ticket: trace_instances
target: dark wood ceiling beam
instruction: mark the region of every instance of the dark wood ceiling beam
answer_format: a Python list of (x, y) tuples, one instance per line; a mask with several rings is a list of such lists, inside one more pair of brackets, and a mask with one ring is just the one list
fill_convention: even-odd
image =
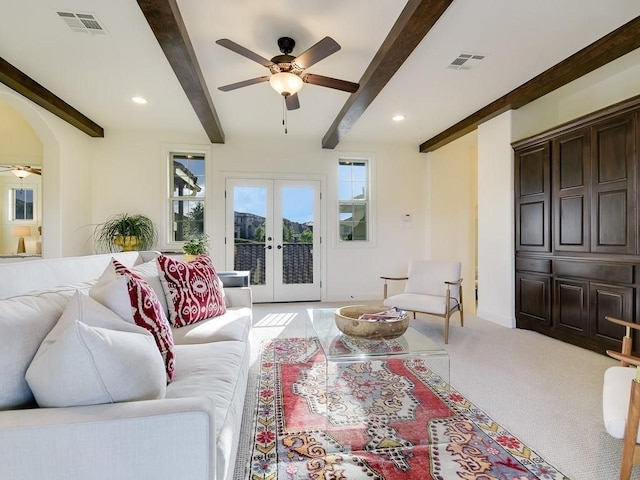
[(322, 140), (322, 148), (334, 149), (377, 96), (452, 2), (454, 0), (410, 0), (405, 7), (359, 82), (360, 88), (350, 96)]
[(175, 0), (136, 0), (140, 7), (164, 53), (176, 75), (207, 135), (212, 143), (224, 143), (225, 138), (223, 130), (212, 101), (205, 81), (178, 7)]
[(476, 129), (478, 125), (510, 109), (517, 109), (575, 80), (640, 47), (640, 16), (636, 18), (593, 43), (486, 106), (421, 144), (419, 148), (420, 152), (428, 152), (439, 148)]
[(102, 127), (94, 122), (27, 75), (5, 60), (0, 57), (0, 81), (7, 86), (28, 99), (77, 128), (92, 137), (104, 137), (104, 131)]

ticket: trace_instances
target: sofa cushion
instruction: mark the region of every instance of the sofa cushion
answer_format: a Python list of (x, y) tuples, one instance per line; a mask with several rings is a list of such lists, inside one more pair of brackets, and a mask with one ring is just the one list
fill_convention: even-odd
[(239, 426), (241, 422), (248, 375), (250, 351), (247, 343), (232, 341), (225, 341), (207, 344), (189, 345), (176, 345), (177, 362), (174, 381), (167, 387), (166, 398), (179, 398), (197, 396), (205, 396), (212, 399), (215, 405), (215, 423), (216, 453), (215, 457), (216, 479), (230, 478), (234, 468), (239, 438)]
[(59, 407), (108, 403), (146, 399), (163, 398), (166, 388), (164, 364), (155, 344), (153, 337), (148, 331), (124, 320), (113, 312), (85, 294), (79, 292), (71, 299), (59, 320), (44, 339), (26, 373), (26, 379), (38, 404), (42, 407)]
[(212, 317), (216, 317), (225, 313), (226, 309), (223, 296), (223, 290), (210, 257), (203, 254), (191, 262), (182, 262), (161, 254), (157, 259), (162, 282), (167, 298), (167, 302), (169, 309), (169, 319), (174, 327), (182, 327)]
[(14, 297), (0, 301), (0, 358), (0, 410), (24, 406), (35, 402), (32, 393), (25, 379), (25, 374), (42, 341), (57, 322), (69, 300), (75, 292), (74, 288), (57, 292), (46, 292)]
[(193, 344), (214, 342), (231, 340), (247, 342), (251, 328), (252, 318), (251, 309), (246, 307), (240, 308), (228, 308), (225, 314), (218, 317), (208, 319), (182, 327), (173, 327), (173, 336), (175, 344)]
[(164, 360), (168, 381), (172, 380), (173, 376), (175, 357), (173, 350), (173, 339), (171, 329), (163, 309), (154, 291), (149, 284), (138, 275), (115, 259), (107, 267), (90, 292), (92, 296), (128, 321), (146, 329), (153, 334), (159, 350)]

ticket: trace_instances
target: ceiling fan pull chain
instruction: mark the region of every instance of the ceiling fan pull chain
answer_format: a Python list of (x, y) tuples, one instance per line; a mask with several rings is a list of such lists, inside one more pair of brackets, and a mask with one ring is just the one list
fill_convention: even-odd
[(285, 134), (288, 134), (287, 123), (287, 113), (286, 102), (286, 98), (287, 97), (283, 96), (283, 122), (284, 130)]

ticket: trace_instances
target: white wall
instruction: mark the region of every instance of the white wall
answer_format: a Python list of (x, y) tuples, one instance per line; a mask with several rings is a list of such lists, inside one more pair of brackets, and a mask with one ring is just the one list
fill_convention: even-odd
[(640, 94), (640, 48), (533, 102), (513, 112), (513, 141), (528, 137), (592, 112)]
[(17, 110), (31, 126), (42, 143), (42, 166), (43, 170), (42, 183), (42, 222), (43, 230), (42, 243), (43, 257), (57, 257), (90, 253), (82, 247), (84, 243), (78, 235), (78, 230), (90, 220), (91, 178), (91, 138), (57, 117), (16, 93), (0, 83), (0, 101), (5, 102)]
[[(382, 296), (381, 275), (405, 274), (409, 259), (424, 256), (429, 250), (427, 235), (427, 191), (424, 187), (426, 175), (425, 157), (413, 146), (391, 145), (341, 145), (339, 150), (323, 150), (318, 139), (308, 140), (285, 135), (273, 138), (255, 138), (249, 141), (228, 136), (225, 144), (208, 145), (204, 136), (189, 136), (166, 133), (107, 132), (105, 138), (95, 142), (93, 150), (92, 225), (100, 223), (111, 214), (123, 212), (147, 214), (158, 225), (163, 225), (167, 206), (166, 153), (171, 146), (211, 149), (211, 162), (208, 166), (213, 178), (208, 198), (207, 220), (211, 222), (211, 254), (219, 268), (233, 268), (225, 263), (224, 240), (225, 210), (224, 188), (226, 176), (246, 174), (315, 176), (322, 179), (324, 192), (323, 245), (323, 300), (331, 301), (376, 299)], [(336, 197), (337, 163), (340, 155), (366, 156), (372, 160), (373, 210), (374, 234), (371, 244), (364, 246), (346, 245), (337, 243), (337, 202)], [(81, 231), (87, 248), (91, 248), (91, 225)], [(409, 224), (401, 221), (405, 213), (410, 213), (413, 221)], [(158, 247), (163, 250), (167, 245), (163, 240)], [(161, 236), (164, 241), (166, 229), (161, 229)]]
[(477, 315), (504, 326), (511, 327), (515, 326), (514, 308), (514, 224), (513, 201), (513, 151), (510, 145), (511, 135), (512, 112), (507, 112), (480, 125), (478, 129), (478, 302)]
[(463, 292), (465, 312), (475, 313), (476, 228), (477, 184), (477, 135), (475, 131), (435, 151), (427, 154), (430, 181), (428, 185), (430, 212), (429, 236), (431, 243), (430, 259), (457, 260), (462, 261)]

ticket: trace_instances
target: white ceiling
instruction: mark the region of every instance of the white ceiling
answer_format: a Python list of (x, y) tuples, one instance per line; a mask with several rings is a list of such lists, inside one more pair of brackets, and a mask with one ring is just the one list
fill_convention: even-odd
[[(640, 3), (636, 0), (454, 0), (449, 8), (345, 137), (355, 141), (395, 141), (418, 145), (640, 14)], [(311, 137), (320, 142), (350, 94), (306, 83), (299, 95), (301, 108), (288, 113), (289, 135), (285, 136), (282, 125), (282, 100), (267, 82), (228, 92), (218, 91), (218, 86), (268, 74), (268, 69), (214, 43), (216, 39), (228, 38), (268, 59), (279, 53), (276, 41), (280, 36), (292, 36), (297, 44), (293, 54), (298, 55), (325, 36), (332, 36), (343, 49), (309, 68), (312, 73), (358, 82), (406, 3), (398, 0), (329, 0), (317, 1), (285, 0), (177, 0), (227, 141), (248, 136)], [(205, 140), (204, 131), (137, 3), (132, 0), (4, 0), (0, 8), (0, 56), (28, 75), (105, 129), (105, 136), (112, 129), (162, 130), (202, 134)], [(73, 32), (55, 12), (59, 10), (94, 14), (108, 30), (106, 36)], [(487, 55), (473, 70), (455, 70), (446, 68), (462, 52)], [(149, 104), (140, 107), (129, 100), (134, 94), (148, 98)], [(390, 118), (400, 112), (407, 120), (396, 125)]]

